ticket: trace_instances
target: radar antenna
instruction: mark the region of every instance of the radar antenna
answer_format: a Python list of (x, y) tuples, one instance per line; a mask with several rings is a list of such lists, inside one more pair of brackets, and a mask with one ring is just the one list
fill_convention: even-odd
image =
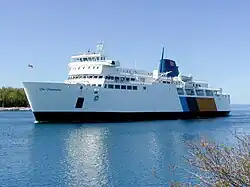
[(102, 42), (98, 42), (97, 47), (97, 53), (103, 55), (104, 42), (100, 41)]

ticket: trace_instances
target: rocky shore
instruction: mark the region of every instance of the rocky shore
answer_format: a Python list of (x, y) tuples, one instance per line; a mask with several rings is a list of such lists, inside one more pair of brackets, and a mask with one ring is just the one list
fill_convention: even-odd
[(32, 109), (28, 107), (10, 107), (6, 108), (4, 107), (0, 107), (0, 111), (29, 111)]

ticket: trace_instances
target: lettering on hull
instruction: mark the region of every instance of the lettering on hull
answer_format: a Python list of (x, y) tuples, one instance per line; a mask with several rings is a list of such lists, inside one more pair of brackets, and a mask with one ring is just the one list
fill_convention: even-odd
[(62, 89), (56, 88), (39, 88), (40, 91), (62, 91)]

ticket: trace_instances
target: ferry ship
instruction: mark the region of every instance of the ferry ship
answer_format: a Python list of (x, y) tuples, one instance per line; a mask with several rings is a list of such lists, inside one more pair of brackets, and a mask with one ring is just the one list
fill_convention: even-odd
[(230, 95), (223, 93), (221, 88), (217, 89), (209, 86), (208, 82), (200, 81), (195, 81), (192, 76), (181, 75), (179, 68), (174, 60), (170, 59), (164, 58), (164, 47), (162, 51), (162, 56), (159, 62), (159, 69), (150, 72), (134, 69), (121, 68), (119, 60), (109, 59), (104, 53), (104, 42), (98, 42), (96, 52), (90, 51), (70, 57), (68, 79), (63, 82), (23, 82), (25, 92), (32, 110), (36, 122), (107, 122), (130, 121), (144, 121), (155, 120), (207, 118), (213, 117), (226, 116), (230, 115)]

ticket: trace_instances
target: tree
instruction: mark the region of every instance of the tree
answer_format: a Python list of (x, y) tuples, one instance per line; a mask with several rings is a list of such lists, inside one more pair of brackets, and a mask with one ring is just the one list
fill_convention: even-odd
[(23, 88), (13, 88), (9, 87), (7, 88), (3, 87), (1, 88), (0, 89), (0, 107), (28, 107), (28, 101)]
[[(202, 139), (198, 141), (193, 141), (187, 142), (189, 153), (185, 158), (185, 159), (190, 167), (190, 169), (181, 168), (177, 166), (173, 166), (174, 169), (182, 169), (190, 176), (194, 177), (198, 181), (197, 184), (198, 186), (207, 187), (243, 187), (250, 186), (250, 136), (246, 135), (241, 135), (234, 133), (234, 137), (236, 138), (236, 144), (233, 146), (229, 146), (224, 144), (220, 144), (213, 141)], [(180, 186), (187, 186), (187, 184), (174, 182), (170, 184), (175, 187)]]

